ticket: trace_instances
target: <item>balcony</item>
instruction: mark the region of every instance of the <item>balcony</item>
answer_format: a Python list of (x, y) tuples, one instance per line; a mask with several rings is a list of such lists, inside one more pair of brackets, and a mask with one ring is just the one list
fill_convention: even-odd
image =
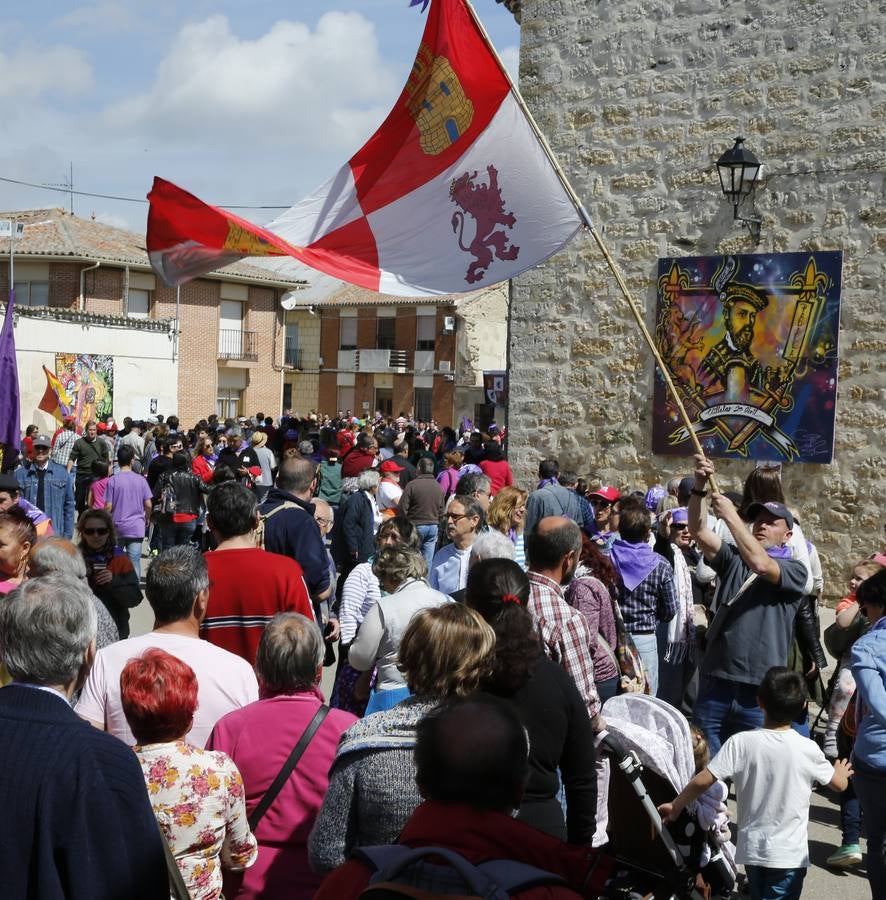
[(357, 371), (368, 373), (381, 373), (398, 372), (405, 373), (408, 366), (408, 350), (375, 349), (357, 350)]
[(300, 370), (303, 369), (303, 350), (293, 342), (286, 340), (284, 350), (284, 366)]
[(218, 348), (218, 358), (222, 360), (236, 360), (257, 361), (257, 343), (256, 339), (257, 333), (253, 331), (246, 331), (235, 329), (221, 329), (219, 333)]

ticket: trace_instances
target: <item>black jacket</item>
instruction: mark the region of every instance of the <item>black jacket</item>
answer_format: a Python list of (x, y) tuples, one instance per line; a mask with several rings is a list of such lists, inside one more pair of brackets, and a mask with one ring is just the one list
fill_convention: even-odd
[(807, 672), (811, 668), (807, 663), (814, 660), (819, 672), (823, 672), (829, 664), (820, 640), (818, 622), (813, 604), (815, 601), (808, 595), (803, 597), (797, 611), (794, 625), (796, 638), (805, 662)]
[(363, 491), (356, 491), (346, 496), (341, 505), (339, 520), (336, 524), (339, 535), (337, 548), (340, 563), (351, 565), (368, 561), (375, 551), (375, 527), (373, 511), (371, 502)]

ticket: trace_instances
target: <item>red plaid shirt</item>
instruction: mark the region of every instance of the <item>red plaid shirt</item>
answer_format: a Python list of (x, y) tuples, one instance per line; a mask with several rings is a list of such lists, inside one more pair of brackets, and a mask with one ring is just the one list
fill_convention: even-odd
[(531, 571), (528, 574), (531, 594), (527, 607), (535, 620), (539, 634), (548, 656), (560, 665), (573, 679), (588, 708), (591, 718), (599, 713), (601, 705), (595, 684), (590, 630), (583, 614), (566, 603), (562, 588), (550, 578)]

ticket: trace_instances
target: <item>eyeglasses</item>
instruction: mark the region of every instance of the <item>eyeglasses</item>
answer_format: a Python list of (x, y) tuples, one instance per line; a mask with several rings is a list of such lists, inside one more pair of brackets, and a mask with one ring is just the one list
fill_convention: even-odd
[(91, 528), (87, 527), (82, 529), (82, 534), (89, 536), (105, 536), (109, 534), (109, 528), (105, 527), (97, 527)]
[(323, 526), (327, 526), (331, 524), (331, 520), (319, 517), (315, 517), (315, 521), (318, 525)]
[(472, 517), (467, 514), (458, 514), (449, 512), (445, 514), (445, 518), (457, 522), (462, 519)]

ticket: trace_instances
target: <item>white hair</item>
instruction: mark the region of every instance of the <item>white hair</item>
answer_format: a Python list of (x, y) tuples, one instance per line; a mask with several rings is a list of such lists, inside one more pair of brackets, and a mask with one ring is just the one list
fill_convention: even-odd
[(509, 537), (498, 530), (491, 529), (479, 533), (471, 547), (470, 564), (488, 559), (502, 558), (513, 560), (515, 555), (515, 547)]

